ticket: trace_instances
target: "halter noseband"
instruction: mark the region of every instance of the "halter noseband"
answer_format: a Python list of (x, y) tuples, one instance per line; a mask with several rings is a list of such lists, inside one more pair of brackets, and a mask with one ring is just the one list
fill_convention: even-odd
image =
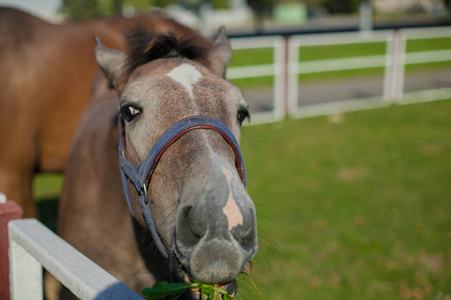
[(133, 216), (134, 216), (128, 188), (127, 179), (131, 181), (135, 187), (140, 197), (141, 210), (145, 221), (158, 248), (164, 257), (168, 259), (168, 248), (163, 242), (157, 230), (148, 199), (148, 194), (147, 190), (153, 173), (163, 153), (176, 141), (187, 132), (198, 129), (209, 129), (220, 133), (225, 140), (231, 147), (235, 155), (235, 164), (241, 179), (245, 186), (247, 185), (246, 175), (244, 162), (239, 145), (233, 134), (224, 124), (213, 118), (202, 116), (195, 116), (184, 119), (178, 122), (168, 129), (155, 143), (146, 157), (137, 166), (130, 162), (125, 153), (125, 132), (120, 114), (119, 115), (119, 126), (120, 130), (119, 145), (119, 157), (122, 182), (128, 206)]

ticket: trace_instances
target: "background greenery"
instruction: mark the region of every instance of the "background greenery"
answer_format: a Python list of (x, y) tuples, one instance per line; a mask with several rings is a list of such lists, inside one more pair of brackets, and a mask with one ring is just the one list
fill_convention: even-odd
[[(202, 1), (208, 2), (216, 9), (226, 9), (231, 7), (231, 1), (227, 0), (62, 0), (60, 11), (64, 13), (69, 19), (81, 20), (82, 19), (89, 19), (101, 16), (108, 16), (114, 14), (120, 14), (122, 4), (132, 5), (137, 12), (145, 12), (150, 10), (155, 7), (163, 8), (174, 3), (177, 3), (190, 9), (197, 10)], [(308, 0), (303, 1), (311, 13), (318, 10), (326, 11), (332, 14), (342, 14), (357, 13), (361, 0)], [(246, 0), (247, 4), (258, 14), (263, 14), (266, 16), (270, 16), (275, 5), (279, 3), (296, 3), (300, 0)]]
[[(176, 3), (194, 11), (198, 10), (200, 5), (203, 0), (122, 0), (62, 0), (59, 10), (61, 12), (70, 20), (83, 20), (114, 15), (120, 15), (122, 12), (122, 5), (125, 4), (132, 7), (136, 13), (143, 13), (148, 12), (156, 8), (164, 8), (172, 4)], [(209, 0), (209, 2), (214, 9), (223, 9), (230, 8), (230, 0)]]
[[(451, 100), (439, 102), (402, 106), (350, 113), (340, 116), (285, 121), (277, 123), (243, 128), (242, 146), (248, 172), (249, 185), (248, 190), (257, 207), (260, 250), (254, 261), (255, 269), (252, 275), (257, 286), (266, 299), (451, 299), (451, 117)], [(41, 208), (53, 210), (61, 182), (60, 175), (40, 175), (35, 183)], [(241, 299), (261, 299), (249, 282), (243, 278), (244, 286), (241, 290)]]

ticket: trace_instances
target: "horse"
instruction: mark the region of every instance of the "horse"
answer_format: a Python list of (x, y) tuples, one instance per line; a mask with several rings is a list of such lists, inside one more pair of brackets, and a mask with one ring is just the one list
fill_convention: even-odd
[(32, 194), (32, 177), (38, 172), (63, 172), (66, 164), (71, 143), (92, 93), (92, 83), (98, 71), (98, 66), (91, 51), (92, 37), (97, 34), (106, 46), (121, 50), (125, 50), (125, 41), (122, 33), (139, 25), (162, 31), (174, 26), (174, 21), (159, 13), (152, 13), (140, 15), (133, 18), (113, 17), (81, 22), (71, 22), (60, 24), (52, 24), (18, 10), (10, 8), (0, 8), (0, 139), (2, 143), (0, 150), (0, 190), (10, 198), (16, 200), (23, 208), (25, 217), (38, 217)]
[[(75, 137), (66, 169), (59, 209), (58, 233), (67, 241), (99, 265), (138, 293), (158, 281), (183, 282), (198, 281), (221, 286), (233, 296), (237, 293), (236, 277), (248, 267), (258, 248), (255, 205), (245, 190), (246, 174), (239, 144), (241, 124), (249, 115), (248, 106), (240, 89), (225, 79), (225, 71), (231, 56), (231, 46), (222, 28), (215, 39), (210, 40), (180, 25), (165, 33), (138, 30), (129, 36), (129, 49), (127, 53), (104, 46), (100, 38), (96, 38), (95, 57), (106, 77), (88, 108)], [(196, 291), (187, 290), (179, 299), (202, 299)], [(70, 293), (63, 288), (60, 294), (63, 299), (70, 299)], [(116, 95), (116, 101), (110, 101), (112, 93)], [(113, 88), (108, 92), (107, 85)]]

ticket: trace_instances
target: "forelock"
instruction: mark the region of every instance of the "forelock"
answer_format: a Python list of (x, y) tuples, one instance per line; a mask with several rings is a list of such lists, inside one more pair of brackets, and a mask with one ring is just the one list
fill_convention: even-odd
[(179, 38), (173, 33), (157, 34), (148, 32), (141, 29), (136, 29), (127, 35), (128, 49), (128, 55), (126, 69), (129, 74), (138, 67), (156, 59), (162, 58), (179, 57), (184, 57), (191, 60), (202, 61), (206, 60), (207, 48), (195, 45), (196, 38), (195, 36), (191, 36)]

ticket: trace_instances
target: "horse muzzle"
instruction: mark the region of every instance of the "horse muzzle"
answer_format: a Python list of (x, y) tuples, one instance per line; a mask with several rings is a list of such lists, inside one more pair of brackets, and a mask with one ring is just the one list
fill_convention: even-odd
[(175, 244), (177, 257), (182, 265), (194, 279), (204, 283), (215, 284), (226, 284), (235, 279), (245, 268), (257, 251), (258, 245), (257, 241), (255, 209), (252, 202), (246, 193), (247, 201), (240, 205), (243, 218), (243, 223), (230, 229), (227, 217), (223, 212), (222, 207), (217, 208), (218, 204), (214, 201), (216, 197), (220, 197), (221, 191), (217, 188), (214, 193), (204, 193), (202, 200), (197, 197), (196, 204), (191, 205), (181, 204), (177, 215)]

